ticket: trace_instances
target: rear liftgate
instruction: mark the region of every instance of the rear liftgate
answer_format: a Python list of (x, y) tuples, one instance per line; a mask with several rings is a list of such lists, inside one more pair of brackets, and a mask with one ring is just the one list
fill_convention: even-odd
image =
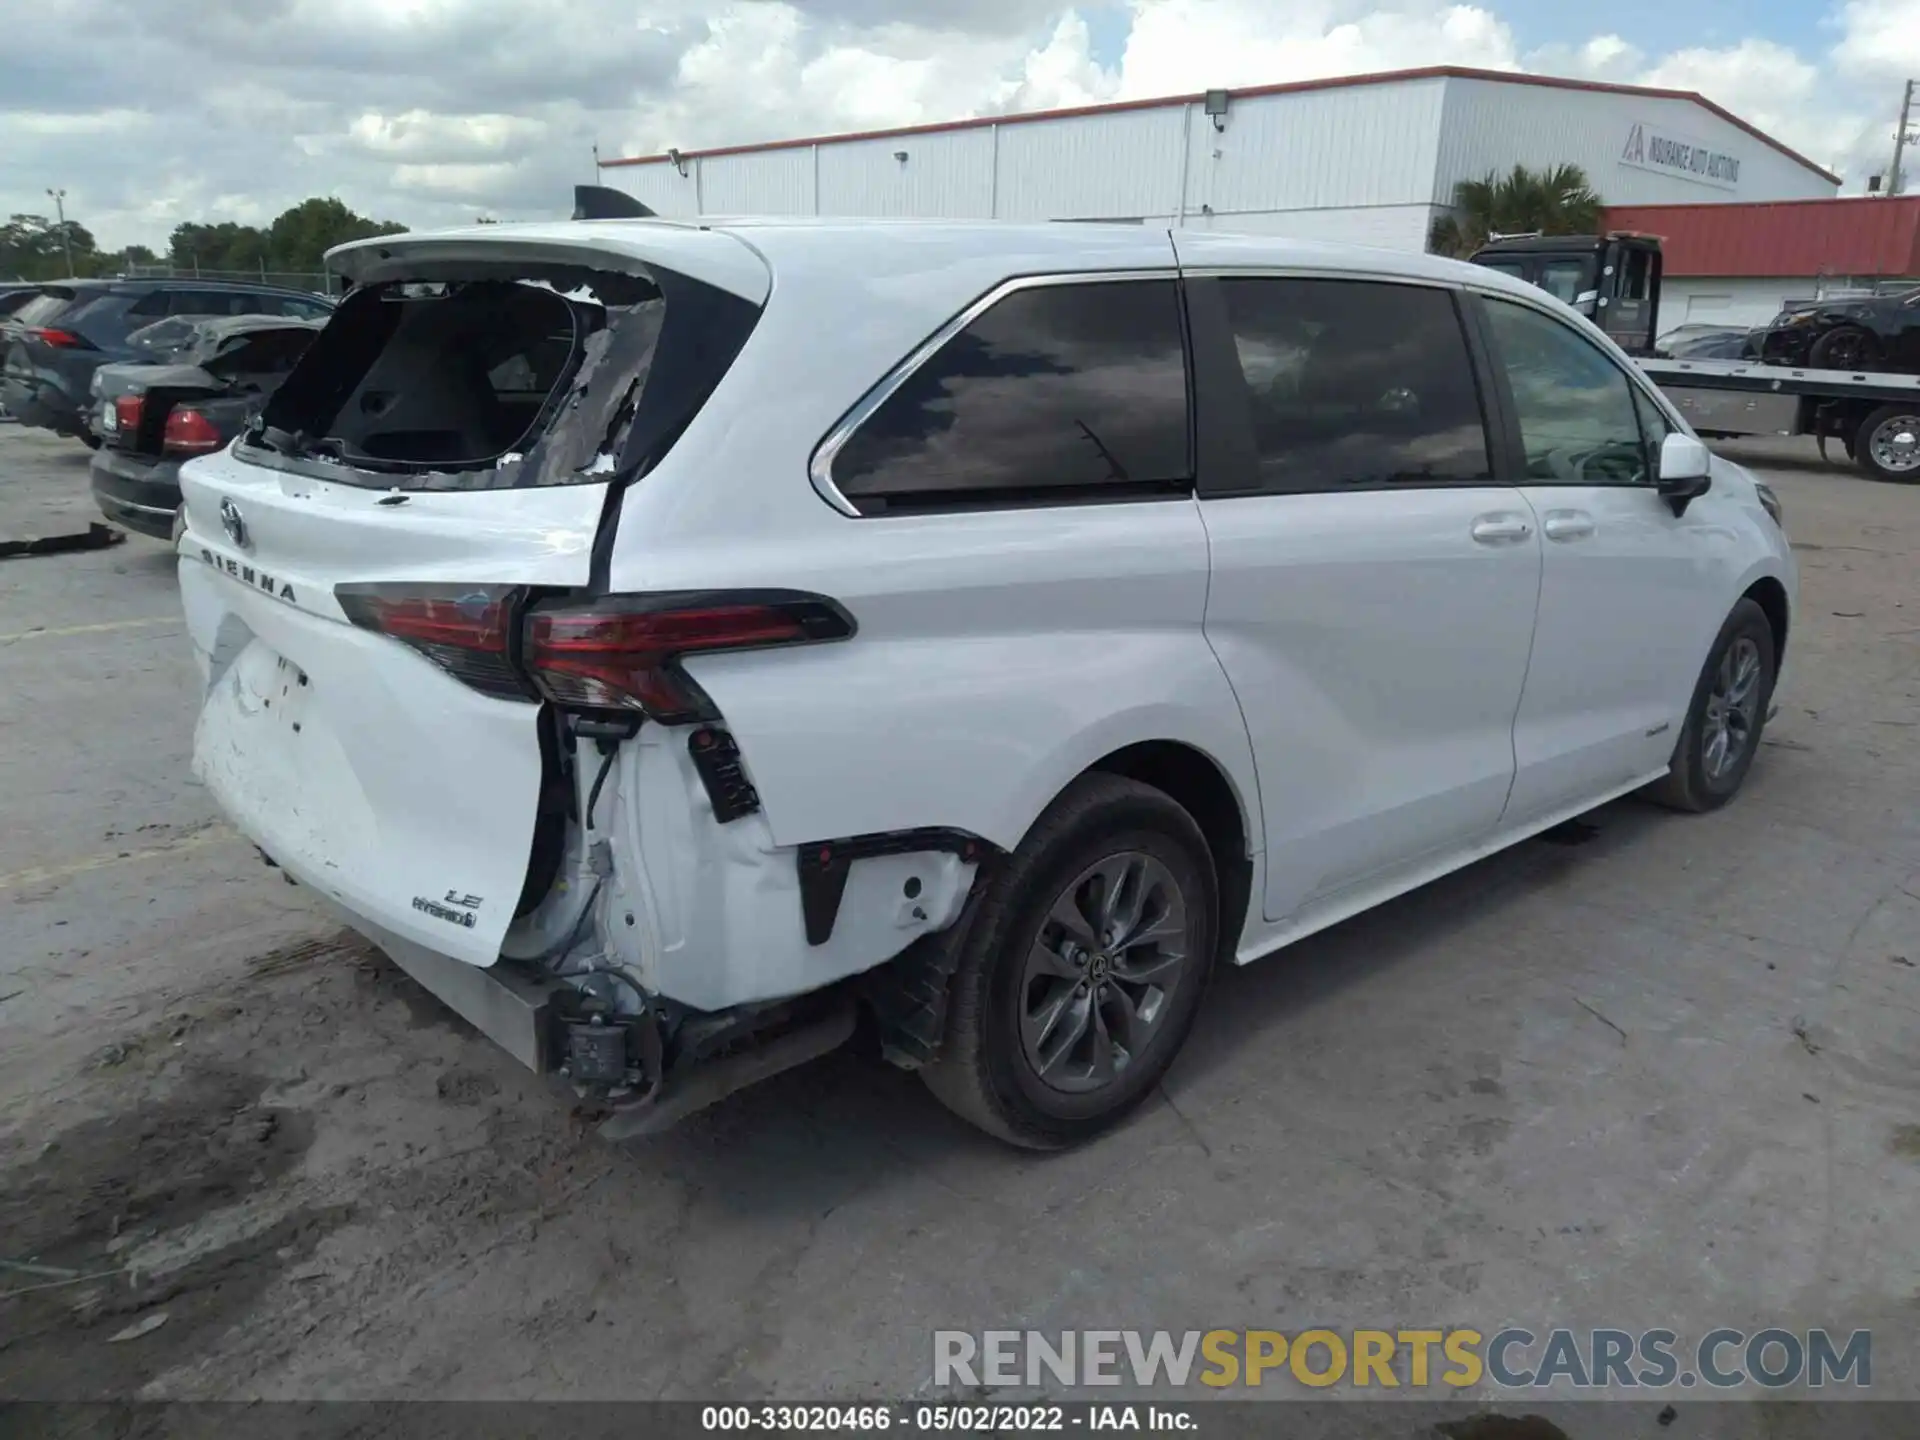
[[(637, 228), (585, 245), (473, 238), (371, 241), (334, 257), (358, 287), (235, 450), (195, 462), (182, 473), (187, 519), (179, 543), (183, 602), (207, 683), (196, 737), (195, 770), (271, 862), (330, 901), (428, 988), (522, 1060), (622, 1108), (613, 1123), (624, 1134), (647, 1128), (841, 1042), (852, 1025), (850, 1006), (818, 997), (711, 1016), (662, 1003), (613, 964), (576, 966), (599, 884), (612, 874), (610, 846), (592, 837), (592, 806), (618, 751), (644, 721), (687, 727), (691, 755), (720, 823), (758, 807), (736, 752), (678, 658), (693, 653), (832, 641), (852, 634), (850, 617), (817, 597), (782, 593), (592, 596), (592, 557), (618, 512), (619, 491), (655, 466), (719, 382), (751, 332), (768, 289), (764, 265), (733, 238), (706, 230)], [(504, 943), (550, 911), (565, 922), (533, 947)]]

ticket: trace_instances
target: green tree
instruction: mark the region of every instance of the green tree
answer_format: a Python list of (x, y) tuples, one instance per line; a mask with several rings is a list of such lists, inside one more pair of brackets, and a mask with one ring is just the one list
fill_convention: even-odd
[(264, 228), (228, 222), (214, 224), (184, 223), (176, 227), (169, 240), (169, 260), (176, 268), (307, 275), (321, 271), (326, 250), (349, 241), (405, 231), (405, 225), (361, 216), (334, 197), (313, 197), (285, 210)]
[(161, 258), (145, 245), (131, 244), (117, 251), (96, 253), (86, 273), (92, 276), (107, 277), (126, 275), (136, 266), (153, 266), (158, 264)]
[(273, 220), (266, 234), (272, 269), (300, 272), (320, 271), (326, 251), (340, 244), (379, 235), (405, 232), (406, 226), (391, 221), (375, 220), (358, 214), (334, 197), (313, 197), (285, 211)]
[(230, 270), (258, 271), (267, 261), (266, 236), (259, 228), (231, 222), (212, 224), (188, 222), (176, 226), (169, 239), (169, 262), (180, 269), (209, 271)]
[[(64, 237), (59, 223), (46, 216), (14, 213), (0, 229), (0, 278), (49, 280), (93, 273), (97, 246), (92, 234), (76, 221), (67, 220)], [(70, 248), (73, 268), (69, 270), (68, 251)]]
[(1464, 258), (1478, 250), (1492, 235), (1535, 233), (1554, 235), (1594, 233), (1600, 225), (1603, 203), (1580, 166), (1564, 164), (1537, 173), (1517, 164), (1508, 176), (1498, 177), (1491, 172), (1482, 179), (1458, 182), (1454, 192), (1453, 213), (1437, 218), (1430, 233), (1428, 249), (1437, 253)]

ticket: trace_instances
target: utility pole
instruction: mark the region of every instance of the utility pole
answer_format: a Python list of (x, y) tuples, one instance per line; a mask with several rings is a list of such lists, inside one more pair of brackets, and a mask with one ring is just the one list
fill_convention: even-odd
[(1916, 81), (1909, 79), (1904, 86), (1902, 104), (1887, 192), (1890, 196), (1901, 194), (1903, 189), (1901, 172), (1903, 153), (1906, 144), (1909, 122), (1916, 90)]
[(64, 217), (64, 202), (65, 190), (50, 188), (45, 192), (56, 201), (58, 224), (64, 251), (68, 275), (70, 279), (75, 277), (70, 235)]

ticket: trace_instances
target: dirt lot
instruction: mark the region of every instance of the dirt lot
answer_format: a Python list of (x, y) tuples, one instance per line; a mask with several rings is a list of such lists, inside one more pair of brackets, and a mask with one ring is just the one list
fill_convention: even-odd
[[(321, 920), (223, 824), (186, 772), (195, 690), (166, 547), (137, 538), (107, 551), (0, 565), (0, 1261), (0, 1396), (343, 1397), (900, 1397), (928, 1382), (933, 1328), (1500, 1325), (1873, 1328), (1877, 1395), (1920, 1397), (1920, 794), (1920, 491), (1875, 485), (1785, 445), (1731, 447), (1779, 487), (1805, 572), (1784, 709), (1744, 797), (1721, 815), (1682, 820), (1629, 801), (1597, 813), (1594, 833), (1524, 846), (1221, 981), (1164, 1098), (1103, 1144), (1057, 1158), (1012, 1154), (947, 1117), (908, 1075), (845, 1053), (735, 1100), (664, 1137), (615, 1150), (576, 1130), (564, 1105), (354, 939)], [(0, 519), (28, 504), (85, 513), (83, 450), (0, 427)]]

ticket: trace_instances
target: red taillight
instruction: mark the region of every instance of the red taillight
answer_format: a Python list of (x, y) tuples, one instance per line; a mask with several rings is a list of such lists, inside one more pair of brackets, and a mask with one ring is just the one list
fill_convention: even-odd
[(164, 427), (163, 448), (168, 453), (191, 455), (206, 454), (221, 449), (225, 442), (213, 424), (199, 411), (189, 408), (176, 408), (169, 413)]
[(336, 586), (336, 597), (353, 624), (403, 641), (461, 682), (497, 698), (533, 699), (532, 689), (513, 667), (509, 647), (513, 624), (513, 589), (509, 587), (451, 584), (368, 584)]
[(714, 718), (712, 703), (676, 662), (695, 653), (766, 648), (848, 638), (855, 628), (849, 616), (831, 601), (795, 592), (744, 593), (692, 593), (615, 597), (587, 604), (563, 604), (532, 611), (527, 622), (524, 661), (538, 688), (550, 699), (567, 706), (641, 711), (664, 724)]
[(82, 336), (67, 330), (51, 327), (38, 327), (27, 329), (27, 337), (56, 348), (92, 348)]
[(138, 395), (127, 395), (116, 398), (114, 405), (116, 428), (118, 432), (131, 438), (138, 430), (141, 424), (145, 398)]

